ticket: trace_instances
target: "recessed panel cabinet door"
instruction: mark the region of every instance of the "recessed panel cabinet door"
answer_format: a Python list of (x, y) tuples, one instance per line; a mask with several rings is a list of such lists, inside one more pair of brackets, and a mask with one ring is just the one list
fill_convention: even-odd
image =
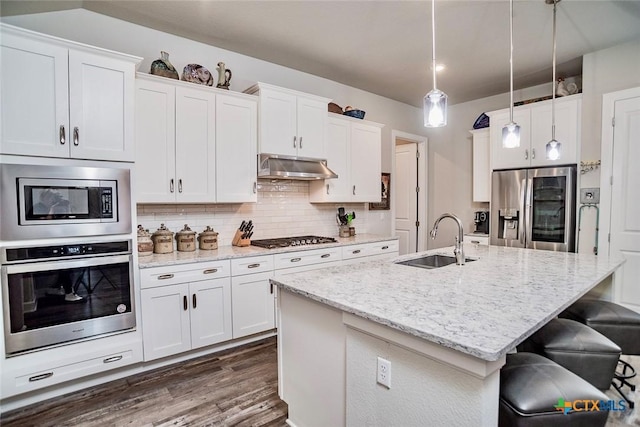
[(175, 176), (175, 86), (139, 79), (136, 82), (136, 115), (135, 128), (136, 150), (136, 202), (143, 203), (175, 202), (176, 187)]
[(121, 161), (134, 161), (134, 129), (133, 120), (135, 96), (135, 67), (132, 63), (89, 53), (69, 50), (69, 80), (71, 157), (76, 158)]
[(260, 94), (260, 153), (265, 153), (297, 156), (297, 126), (296, 121), (297, 113), (296, 109), (297, 101), (296, 96), (287, 93), (266, 89), (261, 89)]
[(529, 167), (531, 156), (530, 138), (531, 132), (531, 127), (530, 112), (528, 108), (523, 110), (515, 110), (513, 116), (514, 121), (520, 126), (520, 134), (521, 138), (519, 147), (511, 148), (505, 148), (502, 144), (502, 129), (510, 120), (510, 115), (508, 110), (502, 111), (491, 116), (490, 121), (491, 155), (491, 165), (492, 169), (504, 169)]
[(211, 91), (177, 87), (176, 94), (176, 202), (214, 203), (216, 199), (215, 188), (215, 123), (216, 119), (215, 104), (215, 95)]
[(222, 95), (216, 95), (216, 112), (217, 116), (216, 127), (216, 192), (217, 202), (257, 202), (257, 101)]
[(265, 273), (252, 274), (234, 277), (232, 279), (232, 302), (233, 324), (233, 339), (269, 330), (275, 328), (275, 316), (274, 312), (275, 298), (275, 291), (271, 286), (269, 280), (273, 275), (271, 272)]
[(351, 175), (353, 202), (381, 202), (381, 131), (380, 127), (357, 124), (353, 123), (351, 129)]
[(68, 157), (70, 141), (68, 83), (68, 49), (22, 38), (9, 34), (3, 34), (0, 38), (0, 107), (1, 121), (0, 152), (7, 154), (58, 157)]
[(228, 277), (190, 283), (189, 287), (191, 311), (191, 341), (193, 349), (232, 339), (231, 293), (230, 279)]
[(338, 178), (313, 181), (309, 183), (310, 199), (311, 202), (343, 202), (350, 201), (352, 197), (351, 189), (350, 156), (350, 143), (351, 123), (346, 120), (329, 117), (327, 125), (326, 155), (327, 165), (330, 169), (338, 175)]
[(564, 100), (560, 101), (556, 100), (555, 107), (555, 139), (561, 143), (560, 156), (557, 160), (548, 160), (546, 154), (546, 145), (552, 138), (552, 108), (550, 104), (538, 106), (535, 105), (531, 107), (531, 147), (532, 151), (531, 166), (546, 166), (559, 164), (578, 163), (577, 153), (579, 128), (579, 106), (581, 102), (577, 99), (573, 99), (568, 101)]
[(316, 158), (320, 158), (324, 159), (326, 155), (325, 150), (325, 141), (327, 117), (327, 107), (326, 103), (313, 99), (302, 97), (297, 97), (297, 120), (298, 152), (298, 157)]
[(143, 333), (144, 361), (148, 361), (190, 350), (191, 346), (189, 305), (188, 296), (188, 283), (141, 290), (142, 323)]

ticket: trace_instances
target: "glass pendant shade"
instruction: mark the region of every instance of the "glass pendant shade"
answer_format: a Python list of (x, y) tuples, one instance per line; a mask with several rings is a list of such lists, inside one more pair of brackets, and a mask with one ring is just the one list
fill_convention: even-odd
[(548, 160), (557, 160), (560, 158), (561, 154), (561, 143), (554, 139), (553, 139), (546, 144), (546, 156)]
[(513, 122), (511, 122), (502, 128), (502, 144), (504, 148), (515, 148), (520, 147), (520, 126)]
[(441, 127), (447, 125), (447, 95), (443, 92), (437, 89), (434, 89), (425, 96), (423, 100), (424, 126), (427, 127)]

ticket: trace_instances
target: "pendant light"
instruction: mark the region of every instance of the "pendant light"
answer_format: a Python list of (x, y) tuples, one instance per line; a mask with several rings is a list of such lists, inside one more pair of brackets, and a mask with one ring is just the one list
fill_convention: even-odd
[(546, 145), (546, 158), (549, 160), (558, 160), (561, 155), (561, 143), (556, 140), (555, 135), (555, 107), (556, 81), (556, 6), (559, 0), (545, 0), (547, 4), (553, 4), (553, 59), (552, 66), (553, 70), (552, 93), (552, 102), (551, 107), (552, 117), (552, 138)]
[(432, 63), (433, 85), (433, 89), (423, 98), (424, 127), (444, 127), (447, 123), (447, 95), (443, 92), (437, 89), (436, 84), (436, 70), (435, 47), (435, 0), (432, 0)]
[(513, 117), (513, 42), (513, 0), (510, 0), (510, 122), (503, 127), (502, 132), (502, 144), (504, 148), (516, 148), (520, 146), (520, 126), (514, 122)]

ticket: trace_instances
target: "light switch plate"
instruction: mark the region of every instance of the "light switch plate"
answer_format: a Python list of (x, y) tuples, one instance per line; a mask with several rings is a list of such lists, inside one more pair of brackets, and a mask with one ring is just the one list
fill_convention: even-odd
[(600, 197), (600, 188), (582, 188), (580, 191), (580, 204), (598, 204)]

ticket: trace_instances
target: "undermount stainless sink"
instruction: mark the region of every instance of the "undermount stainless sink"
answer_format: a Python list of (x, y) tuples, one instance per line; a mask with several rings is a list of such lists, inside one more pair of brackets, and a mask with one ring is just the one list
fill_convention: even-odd
[[(408, 266), (425, 268), (427, 269), (431, 269), (443, 267), (452, 264), (456, 264), (456, 257), (444, 255), (436, 254), (434, 255), (430, 255), (419, 258), (398, 262), (397, 264), (408, 265)], [(475, 261), (475, 259), (465, 258), (465, 262)]]

